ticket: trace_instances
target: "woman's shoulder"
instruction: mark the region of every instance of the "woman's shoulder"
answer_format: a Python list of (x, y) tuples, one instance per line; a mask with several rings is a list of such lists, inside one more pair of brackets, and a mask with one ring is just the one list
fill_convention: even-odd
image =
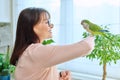
[(46, 49), (46, 50), (54, 47), (52, 46), (54, 45), (44, 45), (40, 43), (33, 43), (29, 45), (26, 50), (30, 50), (28, 51), (33, 50), (31, 51), (36, 50), (42, 50)]
[(26, 48), (29, 49), (33, 49), (44, 45), (40, 43), (33, 43), (31, 44)]
[(40, 46), (41, 48), (43, 45), (39, 43), (34, 43), (30, 44), (26, 49), (25, 48), (24, 55), (26, 55), (30, 54), (39, 50), (41, 50)]

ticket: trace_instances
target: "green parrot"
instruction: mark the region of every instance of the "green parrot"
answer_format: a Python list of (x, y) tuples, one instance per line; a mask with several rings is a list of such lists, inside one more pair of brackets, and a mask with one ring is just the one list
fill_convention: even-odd
[(110, 32), (107, 30), (105, 30), (101, 28), (101, 27), (96, 24), (93, 23), (88, 20), (83, 20), (82, 19), (81, 24), (85, 30), (91, 34), (92, 36), (99, 35), (105, 36), (106, 38), (110, 38), (108, 37), (107, 36), (105, 33), (106, 32)]

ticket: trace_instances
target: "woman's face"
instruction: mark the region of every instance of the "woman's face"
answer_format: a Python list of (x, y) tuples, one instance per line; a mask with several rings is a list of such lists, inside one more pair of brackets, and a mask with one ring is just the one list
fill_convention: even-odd
[(38, 36), (40, 41), (43, 41), (45, 39), (52, 38), (52, 30), (51, 29), (53, 28), (53, 24), (50, 23), (49, 15), (46, 13), (42, 13), (40, 17), (41, 20), (35, 25), (33, 29), (34, 29), (34, 31), (37, 35)]

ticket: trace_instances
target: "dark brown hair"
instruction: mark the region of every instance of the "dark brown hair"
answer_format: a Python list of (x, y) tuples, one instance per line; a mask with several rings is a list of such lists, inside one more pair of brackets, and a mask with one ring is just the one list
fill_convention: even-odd
[(19, 16), (17, 24), (16, 37), (14, 48), (12, 54), (10, 61), (10, 62), (12, 65), (16, 65), (17, 62), (19, 58), (22, 54), (25, 49), (32, 43), (36, 43), (37, 40), (39, 40), (38, 37), (33, 30), (34, 25), (38, 23), (41, 19), (40, 18), (41, 14), (45, 12), (46, 13), (50, 16), (49, 12), (42, 8), (27, 8), (22, 11), (21, 12)]

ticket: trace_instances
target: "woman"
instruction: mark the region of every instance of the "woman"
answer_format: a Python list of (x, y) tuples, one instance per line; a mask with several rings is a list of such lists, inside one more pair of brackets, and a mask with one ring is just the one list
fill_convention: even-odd
[(56, 65), (70, 60), (74, 59), (78, 57), (87, 55), (89, 52), (93, 50), (94, 46), (94, 39), (93, 37), (89, 37), (79, 42), (73, 44), (60, 46), (61, 45), (42, 45), (42, 42), (46, 39), (52, 38), (52, 32), (53, 24), (50, 23), (50, 14), (45, 9), (39, 8), (26, 8), (20, 13), (17, 25), (16, 37), (15, 44), (11, 58), (10, 63), (14, 65), (16, 65), (15, 76), (15, 80), (71, 80), (70, 77), (70, 72), (68, 71), (63, 71), (61, 72), (61, 76), (59, 75), (55, 66)]

